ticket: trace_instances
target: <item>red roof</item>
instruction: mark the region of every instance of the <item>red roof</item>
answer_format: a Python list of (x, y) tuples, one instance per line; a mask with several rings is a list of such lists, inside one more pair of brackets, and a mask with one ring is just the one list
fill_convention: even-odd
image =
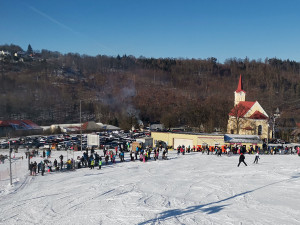
[(0, 121), (0, 126), (9, 126), (9, 123), (6, 121)]
[(240, 74), (240, 77), (238, 85), (236, 92), (239, 93), (240, 92), (244, 92), (245, 93), (244, 89), (243, 91), (242, 77)]
[(82, 124), (81, 127), (82, 130), (86, 130), (88, 125), (88, 122), (86, 122)]
[(234, 107), (229, 114), (230, 116), (239, 117), (244, 117), (244, 116), (251, 108), (254, 104), (256, 102), (242, 101)]
[(0, 126), (6, 127), (8, 126), (15, 127), (15, 129), (41, 129), (41, 127), (29, 120), (3, 120), (5, 121), (0, 121)]
[(26, 124), (35, 129), (40, 129), (42, 128), (33, 122), (29, 120), (22, 120), (22, 122), (26, 123)]
[(258, 111), (256, 111), (248, 118), (255, 119), (263, 119), (264, 120), (268, 118), (267, 116), (266, 116), (262, 113)]

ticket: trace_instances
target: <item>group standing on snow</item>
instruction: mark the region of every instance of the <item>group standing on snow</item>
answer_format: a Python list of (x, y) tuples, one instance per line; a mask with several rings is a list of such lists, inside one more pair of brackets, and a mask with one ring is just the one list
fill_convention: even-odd
[[(121, 162), (125, 162), (125, 151), (117, 146), (114, 150), (110, 149), (103, 148), (103, 155), (100, 155), (100, 152), (96, 152), (94, 148), (90, 149), (86, 149), (82, 154), (82, 156), (78, 156), (76, 160), (70, 158), (64, 161), (64, 157), (62, 153), (58, 158), (58, 161), (56, 158), (52, 163), (51, 158), (51, 151), (48, 153), (45, 151), (42, 152), (40, 156), (43, 159), (38, 163), (35, 161), (30, 163), (29, 167), (30, 175), (35, 176), (38, 174), (44, 175), (45, 172), (51, 172), (69, 170), (84, 168), (90, 168), (91, 170), (97, 168), (100, 170), (102, 167), (103, 161), (105, 161), (105, 165), (111, 164), (115, 164), (117, 161)], [(161, 146), (153, 148), (149, 147), (145, 149), (138, 147), (134, 151), (130, 151), (130, 161), (134, 161), (138, 160), (142, 162), (146, 162), (152, 159), (155, 161), (159, 159), (160, 151), (162, 160), (167, 160), (168, 149)], [(30, 155), (31, 159), (34, 155)], [(39, 156), (38, 152), (36, 156)]]
[[(78, 156), (76, 160), (69, 158), (64, 161), (64, 156), (61, 154), (58, 162), (56, 158), (52, 163), (51, 158), (51, 150), (44, 150), (41, 155), (43, 159), (38, 163), (35, 161), (30, 163), (29, 167), (30, 175), (34, 176), (40, 173), (43, 176), (45, 172), (49, 172), (66, 170), (70, 170), (82, 168), (88, 168), (92, 169), (96, 168), (101, 169), (104, 162), (106, 165), (110, 164), (115, 164), (118, 159), (121, 162), (125, 162), (125, 151), (118, 146), (114, 150), (103, 148), (103, 155), (99, 156), (100, 152), (96, 152), (94, 148), (90, 149), (90, 155), (88, 149), (83, 152), (82, 156)], [(259, 159), (260, 159), (259, 154), (260, 149), (256, 146), (255, 148), (252, 147), (247, 150), (244, 146), (223, 146), (221, 147), (217, 146), (213, 147), (203, 146), (187, 146), (181, 145), (176, 148), (178, 156), (193, 152), (202, 152), (202, 154), (206, 153), (208, 155), (213, 154), (219, 157), (223, 155), (230, 156), (234, 154), (240, 154), (239, 159), (238, 168), (242, 162), (246, 167), (245, 156), (246, 153), (251, 154), (255, 154), (255, 158), (253, 163), (257, 164)], [(146, 162), (150, 160), (158, 161), (160, 154), (162, 160), (168, 160), (168, 148), (160, 146), (154, 148), (150, 147), (143, 148), (139, 146), (129, 152), (130, 161), (137, 161)], [(33, 151), (34, 155), (27, 153), (26, 157), (32, 157), (35, 155), (39, 155), (38, 151)], [(300, 155), (299, 146), (295, 152)], [(29, 153), (29, 149), (25, 152)]]

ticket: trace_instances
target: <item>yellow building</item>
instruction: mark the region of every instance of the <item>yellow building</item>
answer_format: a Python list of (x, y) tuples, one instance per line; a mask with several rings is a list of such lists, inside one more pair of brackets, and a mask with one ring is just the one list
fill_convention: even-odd
[(228, 135), (220, 134), (210, 134), (200, 133), (178, 132), (151, 132), (151, 136), (153, 139), (153, 147), (163, 142), (168, 146), (172, 146), (175, 150), (179, 146), (183, 146), (193, 148), (193, 147), (197, 148), (197, 146), (202, 147), (208, 147), (212, 152), (215, 146), (221, 147), (223, 151), (226, 149), (226, 146), (245, 146), (248, 150), (251, 146), (255, 148), (257, 146), (261, 148), (263, 143), (260, 138), (256, 135), (236, 135), (226, 134)]
[(166, 132), (151, 132), (151, 136), (153, 139), (153, 146), (156, 146), (156, 143), (158, 143), (162, 141), (166, 143), (168, 147), (169, 146), (173, 146), (171, 147), (176, 148), (180, 145), (180, 146), (184, 145), (186, 147), (190, 146), (190, 148), (199, 146), (220, 146), (225, 145), (224, 140), (224, 135), (222, 134), (206, 134), (188, 133), (182, 132), (178, 133)]
[(242, 80), (241, 75), (237, 89), (234, 93), (235, 95), (234, 108), (230, 111), (227, 129), (227, 133), (233, 134), (252, 135), (258, 135), (262, 139), (268, 138), (269, 131), (268, 127), (268, 123), (269, 117), (260, 104), (256, 100), (255, 102), (245, 101), (246, 93), (243, 89)]

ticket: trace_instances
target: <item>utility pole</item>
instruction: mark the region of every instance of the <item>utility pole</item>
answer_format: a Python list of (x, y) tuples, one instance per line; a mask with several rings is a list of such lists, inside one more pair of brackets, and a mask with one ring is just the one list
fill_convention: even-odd
[(30, 152), (29, 147), (27, 147), (27, 151), (28, 161), (28, 170), (30, 170)]
[(276, 133), (275, 130), (275, 125), (276, 119), (280, 117), (280, 113), (279, 108), (277, 108), (273, 116), (273, 138), (274, 140), (276, 135), (274, 134)]
[(8, 136), (9, 150), (9, 154), (10, 168), (10, 185), (12, 185), (12, 171), (11, 158), (11, 154), (10, 141)]
[(80, 150), (82, 151), (82, 127), (81, 114), (81, 104), (82, 100), (80, 100), (80, 140), (81, 146)]

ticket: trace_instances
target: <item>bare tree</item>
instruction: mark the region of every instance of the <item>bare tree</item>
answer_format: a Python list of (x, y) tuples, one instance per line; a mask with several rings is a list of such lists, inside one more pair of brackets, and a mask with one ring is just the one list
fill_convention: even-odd
[(240, 133), (240, 130), (245, 123), (246, 121), (244, 116), (247, 112), (248, 110), (244, 105), (240, 104), (238, 104), (232, 109), (229, 115), (229, 120), (231, 120), (233, 125), (232, 125), (231, 129), (233, 129), (237, 132), (235, 133), (238, 134)]

